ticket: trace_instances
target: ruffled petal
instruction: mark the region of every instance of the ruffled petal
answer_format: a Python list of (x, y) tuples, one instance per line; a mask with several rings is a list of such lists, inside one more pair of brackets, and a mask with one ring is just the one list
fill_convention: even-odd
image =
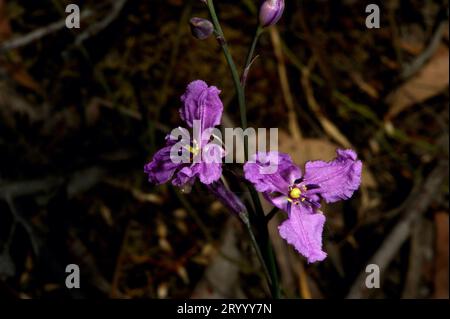
[(201, 162), (199, 163), (193, 164), (190, 166), (183, 167), (176, 175), (172, 182), (173, 186), (181, 187), (187, 184), (193, 184), (196, 178), (198, 177), (202, 183), (207, 185), (219, 180), (222, 174), (222, 163), (209, 163)]
[(281, 237), (286, 240), (289, 244), (293, 245), (300, 254), (306, 257), (309, 263), (311, 263), (324, 260), (327, 255), (322, 249), (322, 235), (325, 218), (324, 214), (313, 212), (312, 207), (301, 205), (292, 205), (291, 211), (288, 219), (281, 224), (278, 228)]
[(167, 145), (158, 151), (153, 157), (152, 161), (144, 166), (144, 172), (148, 174), (148, 178), (149, 182), (156, 184), (161, 184), (166, 182), (170, 180), (174, 174), (176, 170), (182, 166), (182, 163), (174, 163), (171, 159), (171, 150), (174, 144), (172, 141), (168, 141)]
[(244, 170), (245, 178), (254, 184), (255, 188), (260, 192), (278, 192), (282, 194), (287, 194), (289, 186), (293, 183), (294, 180), (301, 177), (301, 171), (292, 161), (289, 155), (273, 151), (266, 153), (260, 152), (252, 156), (248, 162), (244, 166)]
[(358, 160), (356, 153), (352, 150), (343, 150), (339, 149), (335, 160), (329, 162), (319, 161), (314, 161), (306, 163), (304, 181), (305, 184), (315, 184), (321, 186), (313, 192), (319, 194), (325, 201), (329, 203), (350, 198), (359, 187), (361, 182), (362, 161)]
[(181, 187), (185, 186), (187, 184), (191, 185), (193, 184), (195, 180), (195, 176), (193, 171), (191, 167), (187, 166), (186, 166), (179, 170), (172, 181), (173, 186)]
[(263, 194), (266, 200), (268, 201), (273, 205), (286, 212), (288, 211), (288, 206), (289, 202), (288, 200), (288, 196), (284, 195), (273, 196), (269, 195), (271, 194), (265, 193)]
[(190, 83), (187, 87), (186, 92), (182, 95), (181, 100), (184, 105), (180, 109), (180, 117), (186, 122), (189, 127), (193, 127), (194, 120), (197, 120), (201, 122), (200, 133), (204, 131), (207, 128), (213, 127), (220, 124), (223, 110), (223, 104), (219, 97), (220, 90), (213, 86), (208, 87), (208, 86), (203, 80), (197, 80)]
[(207, 185), (220, 179), (220, 178), (222, 174), (222, 164), (220, 163), (205, 163), (201, 162), (203, 163), (198, 164), (198, 175), (202, 183)]

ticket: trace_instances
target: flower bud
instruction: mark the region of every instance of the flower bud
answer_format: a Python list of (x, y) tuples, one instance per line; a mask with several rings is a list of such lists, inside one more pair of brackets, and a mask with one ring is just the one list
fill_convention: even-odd
[(245, 206), (237, 195), (225, 187), (224, 183), (220, 180), (207, 185), (206, 186), (208, 189), (214, 196), (232, 212), (236, 214), (241, 216), (241, 215), (246, 213), (246, 208)]
[(282, 15), (284, 10), (285, 5), (285, 1), (283, 0), (265, 0), (261, 6), (259, 16), (259, 21), (261, 25), (261, 26), (265, 27), (276, 24), (278, 22)]
[(203, 18), (193, 17), (190, 21), (191, 32), (194, 37), (201, 40), (207, 39), (214, 31), (214, 27), (212, 23), (208, 20)]

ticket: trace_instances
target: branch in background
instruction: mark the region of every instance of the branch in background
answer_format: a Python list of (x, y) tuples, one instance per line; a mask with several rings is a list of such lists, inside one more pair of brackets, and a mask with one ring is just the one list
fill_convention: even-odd
[(282, 46), (280, 35), (275, 25), (270, 28), (270, 33), (271, 39), (274, 49), (275, 55), (277, 59), (278, 65), (278, 72), (280, 80), (280, 83), (283, 94), (284, 99), (288, 110), (288, 125), (290, 133), (292, 134), (296, 141), (300, 142), (302, 139), (302, 134), (298, 124), (297, 114), (296, 110), (293, 96), (290, 89)]
[(301, 80), (308, 104), (310, 108), (321, 125), (326, 134), (342, 146), (346, 148), (355, 148), (343, 133), (339, 129), (336, 125), (325, 116), (320, 106), (314, 96), (314, 92), (311, 84), (310, 75), (310, 71), (314, 62), (314, 57), (309, 64), (308, 62), (308, 67), (302, 69), (302, 76)]
[[(396, 256), (398, 251), (410, 235), (412, 227), (419, 217), (424, 214), (429, 206), (438, 194), (440, 194), (439, 190), (448, 174), (448, 164), (447, 160), (442, 160), (429, 175), (421, 188), (413, 200), (404, 208), (405, 214), (402, 218), (386, 238), (380, 247), (367, 264), (376, 264), (380, 269), (380, 277), (384, 273), (392, 260)], [(366, 287), (365, 282), (368, 273), (363, 270), (359, 275), (352, 286), (349, 293), (346, 298), (353, 299), (358, 299), (370, 297), (371, 290)]]
[[(38, 29), (27, 34), (16, 37), (8, 41), (3, 42), (0, 46), (0, 54), (6, 52), (10, 50), (15, 49), (26, 46), (43, 38), (51, 34), (59, 31), (65, 28), (66, 24), (64, 19), (53, 23), (49, 25)], [(87, 9), (80, 13), (80, 20), (86, 19), (92, 16), (93, 12)]]
[(106, 15), (103, 19), (96, 23), (94, 23), (76, 38), (75, 43), (77, 46), (82, 44), (86, 40), (90, 37), (97, 34), (108, 27), (119, 15), (128, 0), (115, 0), (112, 4), (112, 8), (108, 15)]
[(222, 236), (221, 244), (219, 249), (220, 253), (215, 256), (211, 261), (209, 265), (206, 269), (203, 277), (196, 286), (192, 294), (191, 298), (196, 299), (202, 299), (207, 298), (211, 299), (224, 298), (246, 298), (240, 287), (239, 276), (240, 267), (222, 255), (228, 256), (235, 260), (239, 260), (243, 258), (241, 253), (237, 246), (240, 239), (243, 235), (242, 231), (236, 219), (230, 216), (224, 226)]
[(448, 21), (442, 21), (439, 25), (434, 33), (430, 42), (426, 49), (410, 64), (405, 66), (401, 76), (404, 79), (410, 77), (419, 71), (422, 67), (433, 55), (436, 51), (441, 41), (445, 29), (448, 29)]

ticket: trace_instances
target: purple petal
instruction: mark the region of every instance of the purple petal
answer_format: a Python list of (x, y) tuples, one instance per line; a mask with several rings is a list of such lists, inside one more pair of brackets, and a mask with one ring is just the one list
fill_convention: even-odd
[(289, 186), (291, 186), (294, 180), (301, 177), (301, 171), (292, 161), (289, 155), (273, 151), (266, 153), (260, 152), (252, 156), (250, 160), (244, 165), (244, 170), (245, 178), (254, 184), (255, 188), (260, 192), (278, 192), (283, 194), (287, 194)]
[(264, 196), (266, 200), (267, 200), (273, 205), (286, 212), (288, 212), (288, 203), (289, 205), (288, 196), (286, 195), (272, 196), (268, 195), (270, 194), (264, 193)]
[(362, 161), (358, 160), (356, 153), (352, 150), (342, 150), (337, 150), (337, 155), (336, 159), (330, 162), (318, 161), (314, 161), (306, 163), (304, 180), (305, 184), (316, 184), (320, 186), (317, 190), (311, 191), (320, 194), (325, 201), (329, 203), (350, 198), (359, 187), (361, 182)]
[(195, 181), (195, 176), (193, 172), (191, 167), (187, 166), (185, 166), (179, 171), (177, 173), (172, 182), (173, 185), (179, 187), (186, 186), (184, 185), (188, 184), (192, 185)]
[(182, 95), (181, 100), (184, 104), (184, 106), (180, 108), (180, 117), (187, 123), (189, 127), (193, 127), (194, 120), (201, 121), (201, 131), (207, 128), (213, 127), (220, 124), (223, 108), (223, 104), (219, 97), (220, 90), (213, 86), (209, 87), (203, 80), (197, 80), (190, 83), (187, 87), (186, 92)]
[(149, 182), (156, 184), (161, 184), (166, 182), (171, 179), (177, 169), (183, 165), (181, 164), (173, 162), (170, 157), (171, 149), (174, 143), (172, 141), (168, 141), (166, 146), (159, 150), (153, 157), (152, 161), (144, 166), (144, 172), (148, 174), (148, 178)]
[(268, 0), (264, 1), (260, 9), (259, 17), (260, 23), (263, 27), (265, 27), (271, 25), (276, 24), (281, 17), (283, 13), (285, 5), (285, 1), (283, 0)]
[(278, 227), (280, 235), (283, 238), (290, 244), (294, 246), (299, 253), (307, 258), (308, 262), (311, 263), (324, 260), (327, 255), (322, 249), (322, 237), (323, 227), (325, 220), (325, 216), (320, 213), (314, 213), (311, 207), (300, 205), (293, 205), (291, 211), (289, 218)]
[(173, 185), (180, 187), (186, 184), (193, 184), (196, 178), (198, 177), (202, 183), (207, 185), (219, 180), (222, 174), (222, 163), (209, 163), (201, 162), (199, 163), (193, 164), (189, 167), (185, 167), (178, 172), (176, 176), (172, 182)]
[(200, 181), (204, 184), (210, 184), (215, 181), (219, 180), (222, 174), (222, 164), (220, 163), (202, 163), (198, 164), (198, 175), (200, 179)]

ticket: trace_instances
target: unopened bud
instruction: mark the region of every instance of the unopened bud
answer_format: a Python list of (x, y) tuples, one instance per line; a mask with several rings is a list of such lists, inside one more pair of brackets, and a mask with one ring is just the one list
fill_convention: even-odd
[(276, 24), (278, 22), (282, 15), (284, 10), (285, 5), (285, 1), (283, 0), (265, 0), (261, 6), (259, 15), (259, 19), (261, 26), (265, 27)]
[(208, 20), (203, 18), (193, 17), (190, 21), (191, 32), (194, 37), (201, 40), (207, 39), (214, 31), (214, 27), (212, 23)]

